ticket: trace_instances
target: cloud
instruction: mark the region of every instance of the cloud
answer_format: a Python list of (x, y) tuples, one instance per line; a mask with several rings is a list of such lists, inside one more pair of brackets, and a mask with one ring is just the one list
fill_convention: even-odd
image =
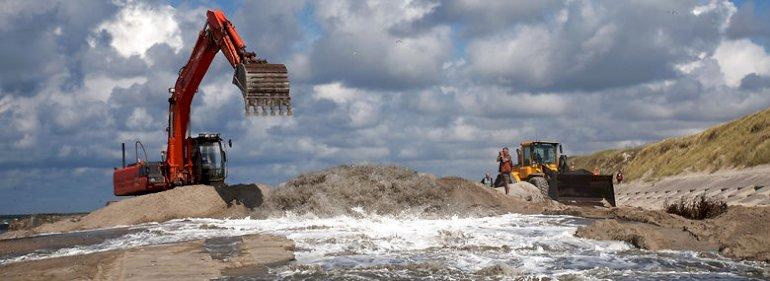
[(459, 25), (463, 36), (474, 37), (479, 34), (494, 34), (502, 29), (522, 23), (528, 23), (546, 20), (551, 17), (553, 12), (558, 10), (564, 6), (563, 1), (548, 0), (542, 1), (513, 0), (509, 1), (497, 1), (489, 2), (468, 0), (442, 2), (430, 15), (426, 20), (444, 24), (450, 24)]
[(688, 12), (694, 2), (649, 2), (632, 4), (610, 1), (573, 1), (559, 9), (550, 11), (550, 16), (541, 21), (520, 23), (507, 27), (500, 27), (497, 32), (470, 40), (466, 49), (471, 73), (494, 83), (503, 83), (526, 89), (543, 90), (597, 90), (631, 85), (676, 77), (674, 65), (692, 60), (694, 56), (702, 52), (710, 52), (720, 40), (719, 32), (734, 10), (733, 4), (720, 2), (696, 15)]
[(726, 84), (732, 87), (736, 87), (740, 85), (741, 81), (745, 76), (750, 74), (765, 75), (770, 75), (770, 55), (760, 46), (747, 39), (742, 39), (738, 40), (724, 40), (715, 51), (714, 56), (723, 71)]
[[(111, 36), (111, 41), (110, 45), (117, 50), (119, 54), (125, 57), (129, 57), (135, 55), (145, 58), (145, 53), (148, 49), (156, 44), (167, 44), (178, 52), (182, 47), (182, 42), (179, 25), (174, 18), (174, 9), (170, 6), (153, 6), (140, 2), (127, 2), (116, 17), (97, 26), (95, 30), (97, 33), (103, 31), (107, 33)], [(89, 43), (93, 46), (96, 43)]]
[(285, 1), (246, 1), (235, 12), (231, 19), (242, 38), (247, 39), (247, 49), (270, 61), (282, 61), (295, 51), (296, 46), (309, 36), (304, 34), (297, 15), (306, 7), (306, 0), (287, 0)]
[(770, 39), (770, 5), (756, 5), (756, 1), (748, 1), (738, 8), (737, 13), (731, 17), (726, 33), (729, 38), (734, 39), (757, 37), (763, 37), (767, 40)]
[(399, 3), (394, 1), (330, 1), (316, 7), (316, 17), (326, 35), (313, 43), (309, 52), (310, 81), (314, 83), (328, 83), (338, 81), (356, 87), (383, 89), (403, 89), (424, 86), (438, 81), (443, 63), (449, 59), (452, 49), (449, 27), (437, 26), (418, 34), (397, 34), (390, 30), (401, 24), (417, 21), (428, 14), (437, 4), (429, 2), (413, 1)]
[(741, 80), (741, 84), (740, 88), (746, 90), (761, 90), (766, 88), (770, 88), (770, 76), (761, 76), (753, 73), (746, 76)]
[(318, 100), (326, 99), (334, 102), (340, 111), (346, 113), (351, 128), (355, 128), (367, 126), (374, 124), (379, 121), (380, 115), (380, 106), (381, 100), (378, 95), (354, 89), (345, 88), (340, 82), (313, 86), (314, 98)]
[(76, 74), (82, 49), (87, 45), (84, 38), (89, 32), (89, 28), (103, 19), (109, 17), (114, 11), (109, 5), (99, 2), (89, 3), (89, 9), (82, 9), (81, 4), (70, 1), (63, 1), (44, 3), (29, 1), (12, 1), (0, 2), (0, 36), (5, 39), (0, 42), (0, 61), (4, 62), (0, 70), (0, 89), (6, 94), (29, 96), (37, 92), (40, 88), (50, 77), (65, 73)]

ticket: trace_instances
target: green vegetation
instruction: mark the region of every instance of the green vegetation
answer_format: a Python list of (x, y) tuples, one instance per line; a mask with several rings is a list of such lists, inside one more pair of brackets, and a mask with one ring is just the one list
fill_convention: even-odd
[(581, 168), (591, 171), (598, 166), (602, 173), (613, 173), (622, 167), (626, 180), (653, 180), (686, 172), (714, 171), (727, 168), (745, 168), (770, 163), (770, 108), (748, 116), (708, 129), (701, 133), (689, 136), (669, 138), (662, 141), (634, 148), (601, 151), (588, 156), (579, 156), (572, 158), (577, 168)]

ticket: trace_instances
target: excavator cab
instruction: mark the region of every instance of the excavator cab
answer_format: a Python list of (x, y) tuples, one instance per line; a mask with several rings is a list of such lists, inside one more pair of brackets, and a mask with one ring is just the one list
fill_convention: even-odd
[(289, 80), (286, 66), (282, 64), (270, 64), (263, 60), (258, 60), (254, 61), (247, 61), (236, 66), (233, 82), (242, 92), (245, 102), (246, 115), (292, 115)]
[(224, 183), (226, 175), (226, 154), (222, 146), (220, 134), (199, 134), (197, 137), (189, 138), (189, 150), (191, 154), (194, 167), (194, 177), (198, 183), (216, 185)]

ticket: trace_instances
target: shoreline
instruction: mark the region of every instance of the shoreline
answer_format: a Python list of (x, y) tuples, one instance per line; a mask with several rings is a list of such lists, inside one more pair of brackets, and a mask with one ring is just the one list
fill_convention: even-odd
[[(770, 262), (770, 223), (770, 207), (757, 207), (729, 206), (727, 212), (712, 219), (698, 220), (691, 220), (659, 210), (647, 210), (639, 208), (620, 207), (614, 208), (585, 207), (562, 205), (553, 205), (535, 213), (550, 215), (567, 215), (595, 220), (592, 224), (578, 228), (574, 235), (581, 238), (600, 240), (611, 240), (624, 241), (638, 248), (650, 250), (684, 250), (702, 252), (717, 252), (726, 257), (737, 260), (748, 260)], [(36, 233), (30, 232), (12, 233), (14, 238), (5, 237), (0, 243), (5, 243), (4, 247), (23, 248), (34, 248)], [(19, 238), (30, 239), (19, 244)], [(527, 212), (513, 212), (511, 213), (534, 214)]]

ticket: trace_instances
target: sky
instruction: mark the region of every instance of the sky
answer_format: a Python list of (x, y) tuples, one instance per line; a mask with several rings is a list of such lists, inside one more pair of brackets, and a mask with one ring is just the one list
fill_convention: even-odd
[(0, 148), (0, 214), (89, 211), (117, 198), (112, 195), (112, 172), (121, 162), (120, 142), (127, 142), (129, 160), (135, 156), (131, 143), (141, 139), (151, 160), (159, 160), (166, 143), (168, 88), (173, 86), (205, 21), (206, 9), (223, 9), (245, 41), (248, 49), (271, 62), (286, 64), (291, 77), (294, 117), (245, 117), (240, 91), (231, 84), (232, 68), (221, 54), (216, 57), (193, 102), (191, 132), (218, 132), (234, 143), (228, 154), (229, 183), (265, 183), (276, 185), (301, 173), (335, 165), (357, 163), (393, 163), (429, 173), (476, 178), (496, 168), (494, 160), (498, 148), (530, 139), (560, 140), (568, 154), (583, 154), (605, 149), (636, 146), (669, 137), (690, 134), (770, 106), (770, 3), (763, 1), (548, 1), (403, 0), (399, 1), (341, 0), (309, 1), (44, 1), (0, 0)]

